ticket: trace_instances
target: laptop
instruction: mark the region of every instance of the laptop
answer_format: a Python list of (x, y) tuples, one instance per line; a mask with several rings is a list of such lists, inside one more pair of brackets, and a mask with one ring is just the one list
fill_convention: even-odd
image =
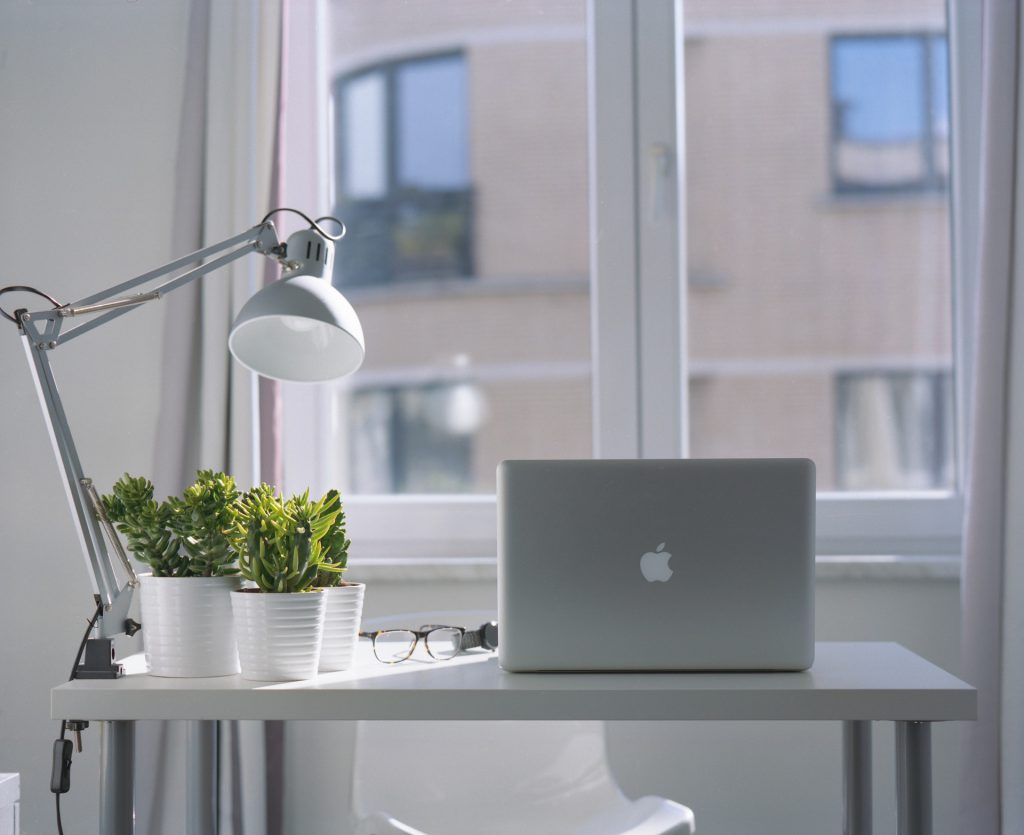
[(813, 582), (814, 574), (815, 468), (808, 459), (678, 460), (508, 460), (498, 466), (499, 664), (508, 671), (798, 671), (812, 665), (814, 648)]

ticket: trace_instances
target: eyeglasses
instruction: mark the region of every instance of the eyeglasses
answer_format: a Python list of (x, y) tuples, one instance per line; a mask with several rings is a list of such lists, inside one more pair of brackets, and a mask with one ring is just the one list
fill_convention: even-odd
[(466, 630), (461, 627), (434, 625), (424, 625), (419, 630), (403, 629), (391, 629), (372, 632), (359, 632), (360, 637), (366, 637), (372, 640), (374, 654), (379, 661), (386, 664), (395, 664), (409, 659), (421, 638), (431, 659), (440, 661), (449, 660), (457, 655), (462, 648)]

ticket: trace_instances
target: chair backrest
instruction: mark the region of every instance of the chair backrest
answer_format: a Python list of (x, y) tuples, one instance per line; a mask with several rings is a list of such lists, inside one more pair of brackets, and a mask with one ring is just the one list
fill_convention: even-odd
[[(537, 822), (549, 821), (556, 808), (558, 818), (573, 817), (573, 807), (578, 807), (580, 817), (621, 794), (608, 769), (602, 721), (478, 721), (358, 722), (355, 747), (352, 798), (357, 818), (383, 812), (417, 828), (430, 832), (488, 831), (479, 821), (507, 820), (514, 815), (519, 831), (536, 831)], [(437, 623), (474, 627), (494, 616), (486, 612), (430, 612), (383, 619), (365, 624), (370, 629)]]

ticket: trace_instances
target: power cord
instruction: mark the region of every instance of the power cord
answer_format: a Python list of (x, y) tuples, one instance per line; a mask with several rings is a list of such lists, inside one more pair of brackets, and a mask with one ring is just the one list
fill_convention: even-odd
[[(48, 294), (33, 287), (24, 285), (13, 285), (0, 288), (0, 296), (10, 292), (20, 292), (31, 293), (41, 297), (47, 300), (56, 308), (62, 307), (61, 303)], [(14, 315), (0, 308), (0, 315), (15, 324), (19, 324), (18, 318)]]
[[(50, 791), (55, 794), (55, 809), (58, 835), (64, 835), (60, 802), (61, 795), (70, 789), (70, 773), (73, 745), (71, 741), (65, 738), (69, 729), (75, 734), (78, 752), (82, 751), (80, 732), (88, 727), (88, 722), (80, 720), (61, 720), (60, 738), (54, 741)], [(90, 635), (103, 611), (102, 603), (97, 602), (97, 608), (88, 623), (71, 669), (68, 680), (72, 682), (77, 676), (77, 671), (85, 650)]]
[[(313, 219), (301, 211), (290, 207), (282, 207), (274, 209), (265, 215), (260, 223), (266, 223), (273, 215), (283, 212), (288, 212), (293, 213), (301, 217), (314, 229), (325, 238), (332, 241), (336, 241), (340, 240), (345, 236), (347, 229), (344, 223), (338, 218), (331, 216), (324, 216)], [(340, 233), (336, 235), (330, 234), (318, 224), (322, 221), (330, 221), (338, 225), (340, 229)]]

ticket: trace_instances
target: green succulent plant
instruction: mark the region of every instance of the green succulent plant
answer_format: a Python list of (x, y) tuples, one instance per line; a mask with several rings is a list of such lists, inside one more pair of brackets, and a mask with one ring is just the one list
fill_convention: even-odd
[(235, 518), (233, 509), (239, 495), (232, 477), (210, 470), (200, 470), (195, 481), (180, 497), (171, 497), (160, 504), (153, 499), (154, 487), (148, 479), (124, 474), (112, 489), (112, 493), (101, 498), (107, 515), (127, 541), (128, 548), (141, 561), (149, 565), (154, 577), (200, 577), (238, 575), (237, 554), (228, 535)]
[(348, 549), (351, 543), (346, 534), (346, 520), (339, 492), (331, 488), (316, 504), (309, 501), (308, 491), (301, 495), (290, 499), (293, 513), (309, 520), (313, 534), (312, 550), (319, 567), (314, 586), (325, 588), (343, 584), (343, 573), (347, 567)]
[(341, 512), (340, 497), (332, 490), (317, 502), (310, 502), (308, 492), (284, 500), (270, 485), (262, 484), (241, 495), (233, 506), (234, 520), (229, 536), (239, 555), (239, 566), (242, 576), (254, 582), (263, 592), (286, 593), (302, 592), (315, 588), (320, 574), (340, 574), (344, 567), (337, 562), (347, 557), (347, 540), (338, 543), (337, 524)]
[(171, 511), (169, 522), (171, 528), (180, 540), (182, 548), (188, 560), (189, 576), (229, 576), (238, 574), (237, 555), (227, 535), (234, 521), (233, 507), (239, 495), (233, 477), (211, 470), (200, 470), (194, 483), (185, 490), (181, 498), (173, 497), (167, 501)]
[(152, 483), (144, 477), (132, 477), (126, 472), (113, 487), (111, 493), (101, 498), (105, 511), (120, 533), (125, 537), (130, 551), (141, 561), (149, 565), (155, 577), (171, 577), (188, 576), (189, 566), (188, 557), (182, 554), (180, 540), (170, 527), (170, 522), (173, 512), (168, 502), (158, 503), (153, 498), (154, 488)]

